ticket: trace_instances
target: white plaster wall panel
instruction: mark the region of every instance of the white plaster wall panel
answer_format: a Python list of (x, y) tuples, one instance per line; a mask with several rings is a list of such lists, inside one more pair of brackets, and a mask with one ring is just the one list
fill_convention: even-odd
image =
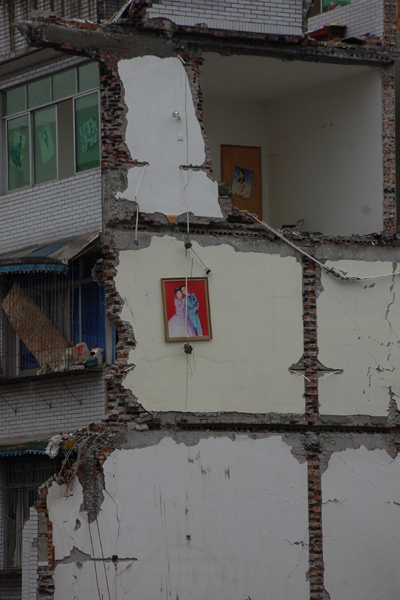
[[(189, 211), (199, 216), (222, 217), (218, 202), (218, 185), (202, 171), (182, 172), (179, 166), (184, 165), (201, 166), (205, 159), (204, 140), (201, 133), (200, 125), (196, 117), (189, 82), (184, 68), (179, 58), (168, 58), (162, 59), (152, 56), (146, 56), (119, 62), (119, 73), (125, 89), (125, 102), (128, 108), (127, 120), (126, 141), (133, 159), (149, 163), (138, 186), (142, 171), (141, 167), (133, 167), (128, 172), (128, 186), (126, 191), (118, 196), (134, 200), (136, 196), (141, 211), (150, 212), (158, 211), (167, 214), (181, 214), (186, 211), (185, 200)], [(172, 115), (175, 110), (179, 110), (180, 120)], [(182, 135), (182, 142), (177, 137)]]
[(346, 36), (362, 36), (368, 33), (374, 34), (382, 37), (384, 30), (384, 12), (383, 8), (384, 4), (383, 0), (351, 0), (350, 4), (343, 7), (339, 7), (333, 11), (315, 16), (308, 20), (308, 30), (312, 31), (326, 24), (336, 23), (345, 24), (347, 27), (346, 32)]
[(302, 278), (301, 267), (295, 258), (251, 252), (237, 252), (229, 245), (201, 247), (194, 241), (193, 249), (211, 270), (209, 281), (213, 340), (194, 343), (194, 356), (189, 359), (188, 395), (186, 399), (186, 378), (187, 362), (181, 342), (165, 343), (160, 278), (167, 277), (204, 276), (204, 268), (195, 256), (192, 271), (190, 257), (186, 258), (183, 243), (165, 235), (161, 238), (153, 237), (149, 247), (120, 253), (116, 279), (116, 289), (125, 301), (121, 317), (132, 324), (137, 346), (128, 359), (137, 366), (126, 377), (124, 385), (133, 391), (147, 410), (162, 411), (220, 411), (298, 413), (304, 413), (303, 380), (288, 372), (288, 368), (302, 357)]
[(289, 35), (302, 35), (302, 0), (268, 0), (264, 1), (238, 0), (219, 0), (215, 2), (205, 2), (201, 0), (163, 0), (162, 4), (154, 3), (152, 8), (147, 10), (147, 18), (164, 18), (169, 19), (179, 25), (194, 26), (205, 23), (209, 28), (237, 31)]
[[(170, 438), (165, 438), (156, 446), (132, 450), (116, 451), (104, 462), (105, 494), (98, 521), (105, 557), (116, 555), (124, 559), (118, 566), (120, 571), (135, 557), (135, 562), (117, 577), (117, 595), (120, 600), (136, 597), (155, 600), (167, 597), (197, 600), (253, 597), (272, 597), (276, 600), (291, 598), (305, 600), (310, 596), (306, 576), (308, 566), (308, 555), (306, 547), (308, 519), (307, 502), (307, 464), (299, 464), (279, 436), (254, 440), (242, 435), (234, 441), (227, 438), (204, 438), (194, 447), (177, 444)], [(82, 499), (79, 483), (74, 483), (73, 493), (66, 497), (53, 485), (50, 491), (48, 502), (53, 527), (57, 561), (67, 557), (74, 547), (93, 557), (86, 517), (79, 511)], [(98, 600), (93, 561), (83, 561), (83, 568), (77, 568), (75, 562), (58, 564), (55, 573), (55, 600), (69, 600), (77, 597)], [(97, 526), (93, 524), (91, 529), (96, 558), (102, 558)], [(97, 568), (101, 593), (108, 597), (103, 567), (99, 561)], [(110, 586), (114, 585), (114, 568), (112, 564), (107, 568)], [(82, 525), (76, 530), (77, 516)]]
[[(83, 501), (83, 489), (76, 477), (69, 486), (54, 484), (49, 488), (47, 503), (49, 510), (49, 518), (53, 525), (53, 543), (55, 550), (55, 560), (60, 560), (69, 556), (73, 549), (75, 547), (93, 557), (90, 538), (87, 514), (83, 512), (80, 512)], [(80, 523), (84, 523), (85, 532), (82, 536), (80, 531), (81, 527), (77, 527), (77, 518)], [(95, 544), (99, 545), (98, 536)]]
[[(396, 297), (400, 282), (398, 276), (362, 281), (344, 282), (322, 271), (322, 290), (317, 302), (319, 359), (327, 367), (344, 370), (343, 374), (330, 376), (320, 381), (319, 388), (321, 412), (327, 414), (387, 416), (391, 391), (396, 401), (400, 395), (399, 369), (400, 365), (400, 307)], [(389, 262), (362, 262), (353, 260), (326, 263), (336, 269), (355, 276), (368, 276), (381, 275), (393, 272), (393, 264)]]
[(280, 98), (269, 104), (268, 119), (270, 144), (268, 151), (269, 189), (271, 224), (275, 227), (305, 219), (303, 229), (307, 231), (320, 231), (326, 234), (345, 235), (370, 233), (382, 229), (383, 178), (382, 161), (382, 113), (381, 76), (378, 70), (366, 69), (364, 73), (335, 82), (327, 86), (318, 86), (297, 94)]
[(400, 585), (400, 571), (398, 567), (398, 559), (400, 552), (400, 528), (399, 523), (400, 487), (400, 460), (398, 456), (394, 461), (384, 450), (377, 449), (370, 452), (363, 446), (357, 450), (349, 449), (332, 455), (327, 471), (322, 475), (322, 518), (324, 541), (325, 587), (332, 600), (352, 600), (356, 599), (381, 600), (398, 600)]
[(44, 184), (18, 190), (4, 195), (0, 197), (0, 252), (6, 252), (26, 246), (28, 240), (30, 245), (39, 242), (51, 241), (58, 237), (61, 238), (96, 231), (102, 231), (102, 203), (101, 174), (100, 169), (94, 169), (67, 179), (49, 182)]

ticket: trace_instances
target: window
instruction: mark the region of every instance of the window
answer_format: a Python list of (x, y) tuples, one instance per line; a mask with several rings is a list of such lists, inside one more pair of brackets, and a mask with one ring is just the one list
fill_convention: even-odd
[(334, 10), (336, 8), (350, 4), (352, 0), (315, 0), (309, 16), (310, 18), (319, 14)]
[(98, 99), (99, 75), (97, 63), (87, 63), (79, 66), (3, 92), (3, 103), (6, 138), (7, 184), (8, 191), (56, 179), (63, 179), (85, 170), (98, 167), (100, 163), (99, 126), (99, 103)]
[(29, 509), (38, 498), (37, 491), (39, 486), (49, 479), (61, 466), (62, 458), (50, 459), (46, 456), (30, 455), (8, 457), (2, 460), (2, 476), (0, 512), (0, 569), (18, 569), (22, 567), (22, 532), (25, 520), (29, 517)]
[[(111, 337), (105, 312), (104, 288), (93, 281), (90, 275), (93, 261), (84, 256), (72, 262), (67, 274), (61, 272), (5, 273), (0, 276), (0, 379), (65, 371), (75, 368), (75, 359), (74, 346), (80, 342), (86, 342), (89, 349), (96, 345), (106, 351), (106, 334)], [(112, 356), (103, 357), (107, 360), (112, 361)]]

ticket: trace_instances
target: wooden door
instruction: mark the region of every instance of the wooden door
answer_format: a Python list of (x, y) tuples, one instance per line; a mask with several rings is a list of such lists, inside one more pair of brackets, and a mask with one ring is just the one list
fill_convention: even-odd
[(400, 0), (397, 0), (397, 32), (399, 32), (400, 34)]
[(255, 214), (262, 220), (262, 189), (261, 166), (261, 147), (256, 147), (225, 145), (221, 145), (221, 180), (228, 182), (233, 193), (232, 198), (232, 205)]

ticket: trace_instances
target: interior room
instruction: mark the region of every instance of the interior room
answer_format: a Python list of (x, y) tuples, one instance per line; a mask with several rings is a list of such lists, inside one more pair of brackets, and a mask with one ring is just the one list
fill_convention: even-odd
[(383, 174), (382, 165), (382, 98), (380, 69), (365, 66), (296, 61), (254, 56), (223, 56), (206, 52), (201, 78), (205, 132), (208, 138), (215, 179), (228, 181), (233, 192), (233, 204), (256, 213), (273, 227), (296, 226), (299, 230), (337, 235), (366, 234), (382, 229)]

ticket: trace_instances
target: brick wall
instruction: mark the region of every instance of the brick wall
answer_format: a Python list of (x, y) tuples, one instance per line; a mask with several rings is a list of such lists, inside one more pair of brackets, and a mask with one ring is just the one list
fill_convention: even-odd
[(76, 375), (55, 376), (48, 379), (42, 379), (38, 378), (31, 382), (8, 383), (0, 386), (0, 403), (2, 414), (0, 429), (0, 439), (27, 436), (40, 436), (52, 433), (74, 431), (78, 428), (94, 422), (99, 423), (104, 418), (106, 401), (104, 378), (103, 372), (84, 372)]
[(395, 123), (396, 119), (395, 112), (395, 80), (393, 67), (388, 67), (382, 70), (382, 83), (383, 113), (382, 117), (383, 131), (382, 139), (383, 145), (383, 156), (384, 196), (383, 205), (384, 221), (384, 233), (389, 237), (394, 236), (396, 231), (396, 146)]
[(308, 20), (308, 30), (311, 31), (323, 25), (332, 23), (345, 24), (347, 27), (346, 36), (361, 36), (367, 33), (374, 33), (382, 38), (384, 30), (384, 21), (383, 0), (352, 0), (350, 5), (338, 8), (333, 11), (315, 16)]
[(39, 515), (35, 508), (31, 507), (30, 510), (29, 520), (26, 521), (24, 526), (22, 540), (22, 600), (36, 600), (38, 557), (38, 523)]
[(161, 17), (169, 19), (179, 25), (193, 26), (200, 23), (214, 29), (218, 29), (266, 34), (291, 35), (302, 35), (302, 0), (216, 0), (163, 0), (162, 5), (154, 2), (153, 7), (147, 10), (147, 18)]
[(17, 21), (21, 21), (28, 20), (33, 10), (38, 10), (42, 12), (49, 11), (53, 14), (63, 17), (72, 17), (90, 20), (91, 21), (97, 21), (97, 4), (96, 0), (87, 0), (83, 1), (77, 0), (13, 0), (6, 2), (0, 2), (0, 62), (17, 56), (22, 54), (30, 49), (24, 38), (13, 25)]
[(101, 176), (100, 169), (94, 169), (64, 180), (59, 180), (23, 189), (0, 196), (0, 252), (10, 251), (26, 245), (41, 241), (47, 241), (71, 235), (79, 234), (102, 230)]

